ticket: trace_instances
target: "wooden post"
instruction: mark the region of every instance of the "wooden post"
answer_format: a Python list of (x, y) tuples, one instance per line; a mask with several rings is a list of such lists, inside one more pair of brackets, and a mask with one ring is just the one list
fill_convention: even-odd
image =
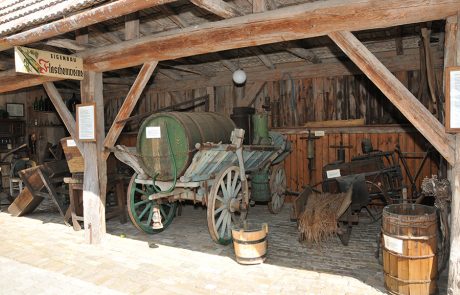
[[(451, 213), (451, 222), (450, 226), (451, 230), (451, 239), (449, 263), (448, 286), (448, 294), (451, 295), (460, 294), (460, 134), (455, 134), (455, 162), (451, 171), (451, 176), (450, 178), (452, 190)], [(445, 53), (445, 66), (456, 66), (460, 65), (460, 32), (458, 25), (460, 22), (460, 13), (455, 17), (451, 17), (447, 19), (446, 26)]]
[(96, 142), (82, 142), (83, 148), (83, 154), (85, 167), (84, 172), (83, 195), (84, 216), (85, 238), (86, 242), (93, 244), (97, 244), (101, 242), (106, 231), (105, 218), (106, 187), (107, 181), (107, 167), (105, 159), (103, 156), (104, 148), (103, 143), (105, 138), (104, 125), (104, 111), (102, 81), (102, 73), (89, 72), (85, 72), (85, 77), (81, 84), (81, 94), (82, 102), (96, 102)]
[(460, 134), (456, 134), (456, 142), (455, 163), (452, 170), (452, 176), (451, 183), (453, 183), (452, 187), (453, 191), (451, 205), (451, 222), (450, 226), (451, 230), (451, 239), (449, 263), (448, 286), (448, 294), (451, 295), (460, 294)]

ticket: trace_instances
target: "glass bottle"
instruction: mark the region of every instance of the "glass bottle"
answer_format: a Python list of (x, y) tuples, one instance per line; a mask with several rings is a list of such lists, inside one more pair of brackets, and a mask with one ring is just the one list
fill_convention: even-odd
[(33, 104), (33, 110), (36, 110), (34, 111), (38, 110), (38, 99), (36, 96)]
[(38, 104), (38, 109), (39, 111), (43, 111), (44, 109), (44, 103), (43, 96), (41, 96)]

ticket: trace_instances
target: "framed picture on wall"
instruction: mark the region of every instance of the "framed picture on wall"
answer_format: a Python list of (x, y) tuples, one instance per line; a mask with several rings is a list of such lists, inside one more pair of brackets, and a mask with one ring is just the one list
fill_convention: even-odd
[(24, 104), (22, 103), (6, 103), (6, 109), (8, 113), (9, 117), (24, 117)]
[(95, 103), (86, 103), (82, 104), (76, 104), (76, 124), (78, 139), (81, 141), (96, 141), (96, 116), (95, 107), (96, 107)]
[(445, 90), (446, 98), (446, 118), (445, 123), (447, 132), (456, 133), (460, 132), (460, 67), (447, 67), (446, 70), (446, 92)]

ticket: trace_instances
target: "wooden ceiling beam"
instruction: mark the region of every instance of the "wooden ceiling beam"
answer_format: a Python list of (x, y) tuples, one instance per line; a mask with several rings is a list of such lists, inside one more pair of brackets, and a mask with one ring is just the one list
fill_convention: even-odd
[(119, 38), (116, 34), (111, 32), (106, 29), (105, 29), (103, 24), (96, 24), (92, 26), (91, 25), (90, 30), (100, 34), (100, 36), (99, 37), (105, 40), (110, 43), (118, 43), (123, 41), (123, 40)]
[(177, 0), (118, 0), (80, 13), (52, 22), (44, 24), (35, 28), (22, 32), (1, 38), (0, 39), (0, 51), (9, 49), (15, 46), (28, 44), (32, 43), (53, 37), (85, 27), (108, 20), (132, 13), (137, 11), (155, 6), (173, 2)]
[(173, 80), (178, 81), (182, 80), (182, 76), (174, 71), (173, 70), (165, 69), (159, 69), (159, 73), (160, 73), (165, 76)]
[(409, 90), (350, 32), (345, 31), (334, 32), (328, 35), (384, 94), (401, 112), (412, 124), (439, 152), (450, 164), (454, 164), (455, 160), (455, 154), (454, 149), (455, 145), (453, 136), (445, 132), (445, 128)]
[(309, 62), (315, 64), (321, 63), (321, 59), (315, 55), (315, 53), (311, 50), (300, 47), (294, 46), (296, 47), (287, 47), (286, 50), (287, 51), (292, 54)]
[(137, 13), (134, 13), (129, 15), (125, 16), (125, 40), (129, 40), (136, 39), (140, 37), (140, 33), (139, 26), (140, 24), (139, 19)]
[[(277, 9), (272, 11), (244, 16), (221, 21), (203, 24), (123, 42), (102, 48), (87, 50), (76, 55), (84, 58), (86, 70), (107, 71), (130, 67), (142, 64), (148, 61), (156, 60), (161, 61), (232, 49), (321, 36), (337, 30), (357, 31), (367, 29), (373, 29), (440, 19), (456, 14), (460, 4), (460, 0), (409, 0), (405, 1), (393, 0), (382, 1), (360, 0), (325, 0)], [(11, 84), (0, 83), (0, 93), (17, 89), (12, 87), (13, 81), (16, 87), (26, 87), (34, 85), (32, 81), (22, 80), (20, 85), (15, 80), (15, 73), (10, 73), (12, 79)], [(35, 80), (34, 76), (28, 79)], [(0, 82), (6, 81), (2, 78)]]
[(254, 0), (252, 1), (253, 9), (253, 13), (258, 13), (266, 11), (267, 7), (267, 1), (265, 0)]
[(69, 39), (60, 38), (58, 39), (54, 39), (46, 41), (45, 44), (48, 45), (61, 48), (69, 49), (75, 51), (82, 51), (88, 49), (88, 45), (82, 45), (77, 43), (77, 41)]
[[(340, 61), (337, 59), (329, 59), (320, 64), (307, 64), (303, 62), (296, 62), (288, 65), (280, 64), (278, 68), (274, 70), (269, 70), (264, 66), (245, 69), (247, 75), (248, 83), (252, 83), (256, 81), (276, 81), (281, 79), (285, 73), (289, 73), (293, 79), (302, 79), (354, 75), (363, 75), (362, 71), (351, 62)], [(210, 87), (233, 85), (232, 78), (225, 70), (212, 77), (202, 78), (190, 77), (186, 77), (181, 81), (176, 83), (172, 83), (168, 80), (158, 78), (151, 87), (156, 91), (161, 92), (187, 90)], [(394, 72), (401, 71), (411, 71), (420, 69), (419, 49), (406, 50), (406, 55), (402, 56), (396, 56), (394, 52), (390, 57), (388, 53), (377, 53), (376, 55), (389, 70)], [(434, 63), (437, 69), (442, 69), (442, 52), (435, 55)]]
[(343, 1), (335, 0), (327, 0), (298, 5), (221, 21), (203, 24), (175, 31), (167, 32), (102, 48), (89, 50), (79, 54), (85, 58), (85, 64), (89, 69), (101, 71), (112, 70), (141, 64), (148, 60), (167, 60), (207, 53), (245, 47), (320, 36), (339, 29), (358, 30), (378, 28), (443, 18), (456, 13), (460, 0), (433, 0), (428, 3), (423, 0), (410, 0), (402, 2), (397, 0), (390, 0), (383, 2), (356, 0)]
[(201, 8), (214, 14), (223, 18), (231, 18), (243, 15), (244, 14), (235, 7), (235, 6), (225, 2), (221, 0), (190, 0), (192, 3)]
[(158, 10), (168, 17), (168, 18), (180, 28), (184, 28), (188, 26), (188, 23), (175, 12), (170, 8), (166, 5), (160, 5), (162, 6), (158, 6)]
[(250, 49), (259, 59), (267, 68), (271, 69), (275, 69), (276, 67), (270, 59), (261, 49), (257, 47), (254, 47)]

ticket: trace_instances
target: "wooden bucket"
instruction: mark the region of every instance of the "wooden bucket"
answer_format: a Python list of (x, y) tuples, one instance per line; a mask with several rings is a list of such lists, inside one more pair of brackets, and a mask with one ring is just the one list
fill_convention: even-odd
[(383, 248), (383, 261), (385, 286), (390, 294), (434, 294), (437, 288), (436, 284), (437, 274), (437, 217), (435, 208), (427, 206), (414, 204), (397, 204), (384, 207), (382, 218)]
[(236, 261), (241, 264), (259, 264), (264, 262), (266, 258), (267, 248), (267, 242), (268, 226), (266, 223), (260, 224), (252, 223), (248, 222), (244, 222), (243, 228), (236, 227), (232, 228), (232, 234), (235, 253), (236, 257)]

